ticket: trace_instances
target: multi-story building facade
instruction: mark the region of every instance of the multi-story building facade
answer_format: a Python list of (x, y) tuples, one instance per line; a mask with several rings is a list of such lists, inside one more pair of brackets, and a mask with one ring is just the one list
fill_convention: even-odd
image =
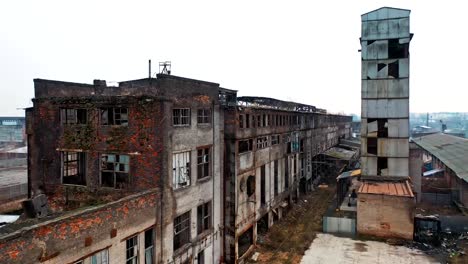
[[(401, 196), (405, 201), (413, 197), (412, 191), (404, 181), (409, 180), (409, 44), (413, 36), (410, 32), (410, 10), (384, 7), (361, 15), (362, 25), (361, 45), (362, 63), (362, 103), (361, 126), (361, 152), (362, 180), (373, 181), (374, 186), (379, 184), (379, 188), (368, 188), (371, 182), (364, 182), (361, 191), (362, 196), (374, 197), (375, 194), (388, 196), (390, 208), (394, 202), (392, 196)], [(411, 212), (411, 205), (396, 209), (406, 220), (402, 221), (391, 218), (389, 214), (394, 214), (381, 204), (362, 200), (358, 203), (358, 232), (388, 236), (412, 237), (412, 217), (407, 217)], [(403, 191), (399, 192), (388, 191), (396, 186)], [(385, 181), (396, 181), (391, 183)]]
[[(336, 144), (339, 138), (349, 136), (351, 117), (330, 115), (315, 107), (265, 98), (263, 103), (259, 104), (258, 98), (237, 98), (235, 91), (220, 88), (219, 84), (162, 74), (156, 77), (123, 82), (116, 86), (108, 86), (105, 81), (95, 80), (93, 84), (85, 84), (36, 79), (34, 106), (26, 110), (26, 130), (28, 145), (28, 174), (31, 203), (26, 203), (26, 213), (36, 218), (22, 219), (0, 228), (0, 263), (152, 263), (235, 263), (255, 242), (258, 220), (268, 215), (268, 227), (281, 216), (281, 205), (298, 197), (300, 186), (304, 190), (318, 180), (311, 161), (314, 155)], [(249, 240), (250, 233), (251, 243), (240, 243), (245, 250), (237, 251), (238, 240)]]
[[(225, 112), (225, 128), (224, 132), (225, 152), (224, 188), (225, 196), (225, 258), (228, 263), (237, 263), (242, 261), (256, 242), (257, 236), (261, 229), (265, 230), (282, 217), (285, 207), (318, 181), (318, 174), (314, 167), (313, 158), (320, 153), (338, 144), (340, 138), (349, 138), (351, 134), (351, 116), (328, 115), (323, 111), (312, 106), (259, 97), (239, 97), (235, 106), (227, 106)], [(235, 98), (235, 92), (231, 91), (231, 98)]]

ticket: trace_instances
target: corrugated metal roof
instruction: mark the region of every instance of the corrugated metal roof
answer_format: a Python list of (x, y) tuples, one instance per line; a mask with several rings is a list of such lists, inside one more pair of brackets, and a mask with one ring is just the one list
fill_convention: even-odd
[(439, 133), (437, 134), (433, 134), (413, 139), (413, 142), (436, 157), (448, 167), (456, 173), (458, 177), (468, 182), (468, 139), (461, 138), (455, 136)]
[(358, 193), (371, 194), (382, 194), (394, 196), (415, 197), (407, 181), (404, 182), (364, 182), (360, 187)]
[(325, 155), (333, 157), (339, 159), (346, 160), (350, 160), (356, 153), (356, 151), (353, 151), (337, 147), (333, 147), (322, 153)]

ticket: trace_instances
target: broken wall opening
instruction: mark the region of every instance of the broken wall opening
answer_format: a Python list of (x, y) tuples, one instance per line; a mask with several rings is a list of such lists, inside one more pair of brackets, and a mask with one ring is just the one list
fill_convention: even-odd
[(267, 212), (262, 218), (261, 217), (257, 223), (257, 235), (263, 235), (267, 233), (269, 228), (268, 227), (269, 219), (269, 215)]
[(238, 241), (238, 256), (239, 258), (243, 256), (253, 244), (253, 236), (254, 238), (253, 231), (253, 226), (252, 226), (241, 235), (239, 236)]

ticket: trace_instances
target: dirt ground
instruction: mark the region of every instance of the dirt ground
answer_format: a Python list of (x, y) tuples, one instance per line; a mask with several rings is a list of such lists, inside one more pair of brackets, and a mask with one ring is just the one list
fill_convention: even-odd
[(336, 187), (329, 184), (327, 188), (320, 188), (307, 195), (301, 196), (297, 204), (294, 204), (285, 217), (282, 218), (279, 223), (273, 225), (265, 236), (259, 236), (257, 243), (257, 247), (255, 251), (260, 253), (256, 263), (292, 263), (290, 264), (300, 263), (305, 251), (309, 248), (317, 233), (322, 231), (322, 216), (326, 211), (335, 194)]

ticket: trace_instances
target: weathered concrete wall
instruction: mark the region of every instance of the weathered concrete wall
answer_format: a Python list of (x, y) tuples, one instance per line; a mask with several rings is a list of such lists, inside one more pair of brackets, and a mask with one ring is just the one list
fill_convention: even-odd
[(411, 240), (413, 237), (413, 216), (414, 218), (413, 211), (415, 204), (414, 198), (384, 195), (366, 194), (359, 194), (357, 206), (357, 230), (359, 234), (369, 235), (381, 237), (391, 237), (407, 239)]
[[(157, 227), (156, 213), (159, 199), (156, 191), (147, 191), (147, 192), (127, 197), (115, 202), (70, 212), (49, 220), (45, 219), (36, 224), (30, 220), (25, 224), (18, 223), (5, 227), (11, 230), (16, 227), (17, 230), (8, 234), (0, 233), (0, 263), (22, 264), (37, 263), (71, 263), (102, 249), (109, 248), (109, 263), (124, 263), (126, 258), (125, 251), (126, 247), (125, 238), (138, 234), (151, 227)], [(144, 236), (140, 235), (139, 239), (141, 243), (139, 248), (142, 257), (144, 250)]]
[(423, 155), (423, 150), (419, 148), (416, 144), (412, 143), (410, 143), (410, 152), (409, 167), (410, 171), (409, 176), (410, 174), (411, 182), (413, 187), (413, 191), (415, 195), (417, 202), (421, 202), (421, 197), (422, 189), (421, 191), (422, 173), (423, 160), (422, 153)]

